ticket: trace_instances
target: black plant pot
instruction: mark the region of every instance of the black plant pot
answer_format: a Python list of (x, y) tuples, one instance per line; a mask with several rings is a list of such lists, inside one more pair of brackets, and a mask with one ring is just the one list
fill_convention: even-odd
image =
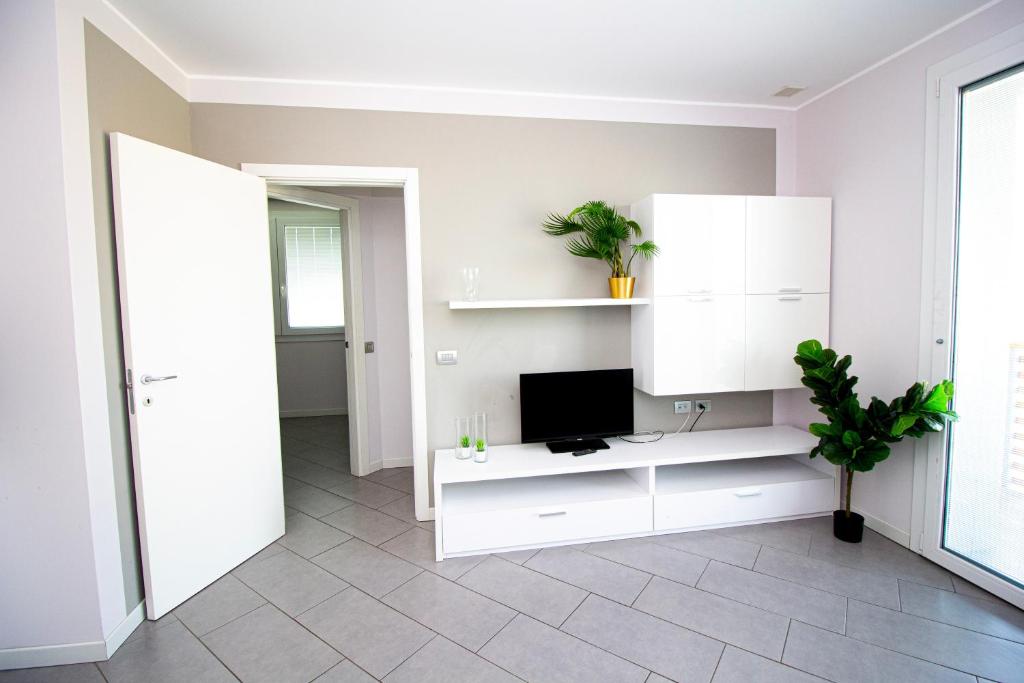
[(845, 510), (837, 510), (833, 512), (833, 531), (836, 538), (842, 541), (850, 543), (860, 543), (863, 537), (864, 521), (864, 517), (858, 513), (851, 512), (849, 517), (846, 516)]

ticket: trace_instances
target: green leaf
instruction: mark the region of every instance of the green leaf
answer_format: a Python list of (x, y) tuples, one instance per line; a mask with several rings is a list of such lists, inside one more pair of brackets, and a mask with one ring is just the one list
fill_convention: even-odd
[(809, 425), (809, 432), (815, 436), (819, 437), (836, 436), (836, 431), (831, 424), (813, 423)]
[(797, 349), (797, 355), (810, 360), (821, 362), (823, 349), (821, 344), (818, 340), (812, 339), (799, 343)]
[(852, 430), (847, 430), (842, 435), (842, 442), (848, 449), (854, 450), (860, 447), (862, 442), (860, 435), (856, 432)]
[(944, 380), (934, 387), (922, 407), (925, 410), (933, 412), (943, 412), (947, 411), (954, 392), (953, 383), (948, 380)]
[(917, 422), (917, 416), (912, 414), (905, 414), (897, 417), (895, 422), (890, 429), (890, 434), (893, 436), (901, 436)]

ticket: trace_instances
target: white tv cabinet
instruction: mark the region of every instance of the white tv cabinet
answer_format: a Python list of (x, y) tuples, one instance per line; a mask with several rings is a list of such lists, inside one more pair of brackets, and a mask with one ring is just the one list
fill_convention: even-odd
[(667, 435), (654, 443), (637, 444), (607, 438), (611, 449), (580, 457), (550, 453), (544, 444), (491, 446), (487, 464), (455, 459), (454, 450), (437, 450), (434, 464), (434, 489), (437, 561), (450, 557), (728, 526), (828, 514), (839, 506), (839, 489), (835, 469), (814, 469), (805, 458), (818, 439), (788, 425)]

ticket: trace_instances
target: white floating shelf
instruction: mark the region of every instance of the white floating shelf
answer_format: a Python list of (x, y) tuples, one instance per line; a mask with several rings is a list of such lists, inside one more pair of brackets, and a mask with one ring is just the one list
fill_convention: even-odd
[(616, 299), (612, 298), (565, 298), (561, 299), (482, 300), (474, 301), (449, 301), (450, 310), (475, 309), (500, 309), (533, 308), (582, 307), (623, 306), (646, 305), (652, 303), (649, 298)]

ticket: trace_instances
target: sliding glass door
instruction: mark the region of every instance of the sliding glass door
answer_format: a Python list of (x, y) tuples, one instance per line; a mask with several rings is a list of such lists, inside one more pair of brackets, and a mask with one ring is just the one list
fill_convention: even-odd
[(962, 419), (932, 443), (933, 462), (928, 495), (933, 502), (930, 554), (926, 543), (925, 554), (984, 587), (1019, 603), (1024, 585), (1024, 65), (1013, 65), (947, 90), (943, 121), (957, 143), (946, 147), (952, 158), (949, 168), (949, 239), (945, 251), (940, 246), (936, 278), (949, 280), (936, 288), (949, 298), (935, 342), (937, 349), (933, 375), (951, 376), (956, 386), (954, 406)]

